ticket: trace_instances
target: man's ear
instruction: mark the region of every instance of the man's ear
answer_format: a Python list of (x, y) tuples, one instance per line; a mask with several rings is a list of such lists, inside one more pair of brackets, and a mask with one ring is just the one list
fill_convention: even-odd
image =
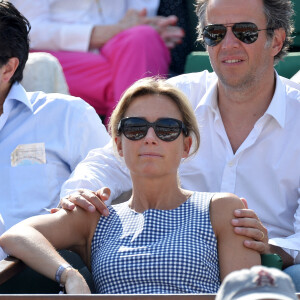
[(282, 28), (278, 28), (280, 29), (275, 29), (274, 32), (273, 40), (272, 44), (273, 54), (274, 57), (280, 52), (282, 48), (286, 37), (286, 33), (284, 29)]
[(2, 78), (4, 82), (9, 82), (12, 77), (14, 74), (19, 65), (19, 59), (15, 57), (11, 57), (13, 58), (9, 58), (8, 62), (3, 66), (3, 69)]
[(121, 156), (119, 157), (123, 157), (122, 142), (121, 136), (117, 136), (116, 138), (115, 136), (115, 143), (117, 148), (118, 154)]
[(184, 137), (184, 147), (183, 158), (184, 158), (188, 157), (192, 144), (192, 137), (190, 136), (186, 137)]

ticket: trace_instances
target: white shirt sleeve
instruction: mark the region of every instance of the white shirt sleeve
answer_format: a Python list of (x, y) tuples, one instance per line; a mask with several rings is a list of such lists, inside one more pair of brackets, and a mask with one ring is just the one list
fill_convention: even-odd
[[(51, 17), (50, 4), (51, 1), (45, 0), (12, 0), (12, 2), (16, 7), (29, 21), (31, 25), (30, 38), (31, 48), (41, 50), (53, 50), (76, 51), (88, 51), (91, 33), (94, 25), (87, 23), (79, 23), (58, 21)], [(58, 13), (63, 14), (63, 10)]]
[(78, 164), (68, 180), (63, 184), (60, 196), (61, 198), (72, 193), (80, 188), (86, 188), (95, 191), (103, 187), (108, 187), (111, 191), (110, 199), (106, 203), (109, 205), (113, 199), (114, 199), (124, 192), (130, 190), (132, 186), (129, 172), (125, 164), (121, 159), (117, 158), (113, 150), (112, 141), (110, 141), (105, 147), (92, 150), (84, 160)]
[(69, 111), (70, 116), (68, 121), (69, 127), (69, 132), (64, 134), (68, 137), (69, 141), (67, 144), (69, 148), (66, 152), (68, 156), (63, 159), (70, 164), (69, 165), (72, 173), (80, 161), (82, 161), (86, 157), (90, 150), (104, 146), (110, 141), (110, 137), (105, 127), (102, 123), (100, 118), (92, 107), (82, 100), (79, 102), (75, 103), (72, 110)]
[[(283, 237), (273, 238), (269, 240), (269, 243), (280, 247), (286, 252), (294, 258), (295, 263), (299, 264), (300, 262), (300, 250), (299, 252), (300, 246), (300, 198), (298, 198), (298, 206), (294, 215), (295, 220), (293, 224), (294, 224), (294, 231), (295, 233), (286, 237)], [(298, 193), (300, 194), (300, 186), (298, 189)]]
[(300, 262), (300, 255), (298, 250), (295, 249), (300, 249), (300, 233), (298, 233), (287, 237), (279, 238), (275, 238), (269, 239), (269, 244), (271, 244), (277, 246), (281, 248), (287, 253), (294, 258), (294, 263), (299, 264)]

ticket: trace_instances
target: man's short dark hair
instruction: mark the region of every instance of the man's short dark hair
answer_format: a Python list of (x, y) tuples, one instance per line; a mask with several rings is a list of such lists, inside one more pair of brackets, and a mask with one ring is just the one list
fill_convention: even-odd
[(0, 67), (6, 64), (10, 58), (15, 57), (19, 59), (19, 65), (14, 74), (10, 80), (11, 83), (18, 82), (22, 80), (23, 76), (23, 72), (26, 62), (28, 58), (29, 50), (29, 32), (31, 27), (29, 22), (14, 6), (14, 5), (7, 1), (0, 0)]

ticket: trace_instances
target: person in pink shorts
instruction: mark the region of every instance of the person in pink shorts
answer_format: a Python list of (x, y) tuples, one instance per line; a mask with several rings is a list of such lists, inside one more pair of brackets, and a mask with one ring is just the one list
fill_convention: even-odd
[(31, 51), (47, 51), (55, 56), (61, 63), (71, 94), (82, 98), (94, 107), (99, 115), (109, 117), (124, 90), (137, 80), (144, 77), (156, 75), (167, 76), (170, 59), (169, 49), (180, 43), (184, 33), (182, 29), (176, 26), (177, 17), (173, 16), (166, 17), (156, 16), (159, 0), (148, 1), (144, 0), (66, 0), (62, 1), (56, 0), (12, 0), (11, 2), (28, 18), (32, 27), (31, 36)]

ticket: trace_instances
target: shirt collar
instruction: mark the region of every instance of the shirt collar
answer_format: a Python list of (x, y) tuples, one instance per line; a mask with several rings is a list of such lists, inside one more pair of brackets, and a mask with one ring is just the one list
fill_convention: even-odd
[[(272, 116), (278, 123), (282, 127), (284, 127), (286, 110), (286, 100), (285, 102), (286, 94), (286, 87), (275, 70), (276, 78), (276, 86), (274, 94), (271, 102), (265, 114)], [(217, 79), (211, 84), (210, 84), (205, 95), (201, 99), (196, 108), (196, 110), (201, 107), (205, 106), (209, 107), (215, 114), (219, 111), (218, 107), (217, 98), (218, 94), (217, 83)]]
[(277, 121), (279, 125), (283, 128), (284, 126), (286, 115), (286, 86), (280, 78), (277, 72), (275, 70), (276, 78), (276, 86), (274, 94), (271, 102), (265, 114), (267, 114), (271, 116)]
[(22, 85), (18, 83), (14, 83), (11, 87), (11, 88), (4, 102), (4, 105), (12, 105), (12, 103), (18, 101), (22, 103), (28, 107), (31, 111), (33, 111), (33, 107), (32, 104), (29, 99), (25, 90)]
[(200, 108), (201, 107), (205, 106), (209, 107), (212, 111), (217, 112), (218, 110), (218, 105), (217, 100), (218, 92), (217, 85), (218, 81), (217, 77), (216, 77), (211, 84), (207, 86), (207, 90), (203, 97), (200, 100), (196, 108), (196, 110)]

